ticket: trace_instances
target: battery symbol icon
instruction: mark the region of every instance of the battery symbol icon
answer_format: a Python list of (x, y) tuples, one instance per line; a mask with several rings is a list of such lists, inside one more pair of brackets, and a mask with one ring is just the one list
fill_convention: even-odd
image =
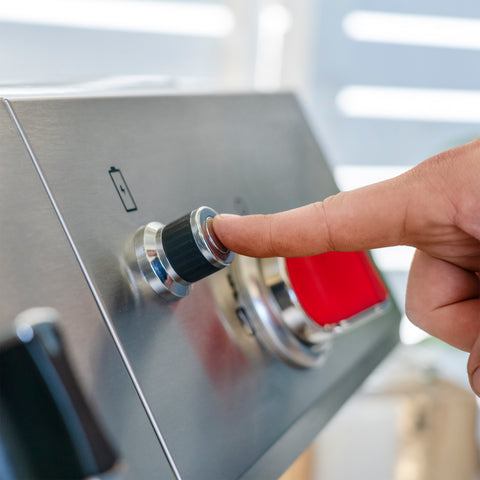
[(109, 171), (109, 174), (125, 209), (127, 212), (136, 211), (137, 207), (126, 182), (120, 169), (115, 168), (117, 167), (112, 166)]

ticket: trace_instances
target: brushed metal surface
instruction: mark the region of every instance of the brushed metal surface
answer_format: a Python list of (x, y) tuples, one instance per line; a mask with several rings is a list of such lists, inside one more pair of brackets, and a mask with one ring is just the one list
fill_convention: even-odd
[[(335, 340), (331, 353), (321, 368), (306, 370), (293, 369), (272, 358), (242, 329), (233, 329), (220, 318), (218, 303), (230, 293), (221, 273), (197, 283), (188, 297), (170, 306), (128, 281), (139, 277), (126, 265), (125, 252), (131, 252), (133, 235), (138, 227), (152, 221), (166, 223), (199, 206), (209, 205), (218, 211), (249, 212), (273, 212), (318, 200), (338, 191), (294, 97), (288, 94), (252, 95), (24, 100), (12, 100), (13, 109), (50, 187), (96, 289), (100, 295), (184, 479), (263, 479), (279, 476), (397, 341), (399, 314), (393, 303), (382, 317)], [(122, 171), (138, 209), (126, 212), (108, 174), (112, 166)]]
[(112, 339), (105, 326), (91, 293), (84, 279), (31, 160), (3, 102), (0, 106), (0, 302), (1, 309), (0, 325), (11, 323), (18, 314), (28, 308), (42, 306), (54, 307), (61, 315), (60, 328), (66, 343), (67, 353), (85, 394), (99, 414), (101, 420), (125, 464), (125, 469), (119, 477), (123, 479), (173, 478), (152, 428), (139, 401)]

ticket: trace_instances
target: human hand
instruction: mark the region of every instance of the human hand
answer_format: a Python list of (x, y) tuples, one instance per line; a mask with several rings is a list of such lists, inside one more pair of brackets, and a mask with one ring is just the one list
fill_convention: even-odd
[(479, 295), (480, 263), (480, 138), (473, 142), (432, 157), (400, 176), (356, 190), (343, 192), (319, 202), (277, 214), (243, 216), (219, 215), (214, 218), (214, 229), (220, 240), (230, 249), (240, 254), (257, 257), (286, 257), (314, 255), (330, 251), (355, 251), (397, 245), (409, 245), (417, 248), (410, 270), (406, 299), (406, 314), (412, 322), (427, 332), (460, 349), (470, 352), (468, 371), (472, 388), (480, 396), (480, 300)]

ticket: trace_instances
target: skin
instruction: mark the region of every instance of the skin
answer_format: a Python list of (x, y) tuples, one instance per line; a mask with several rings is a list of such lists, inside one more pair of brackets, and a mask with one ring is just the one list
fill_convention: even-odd
[(215, 217), (214, 228), (219, 239), (231, 250), (241, 254), (256, 257), (280, 256), (285, 257), (314, 255), (330, 251), (356, 251), (396, 245), (408, 245), (417, 248), (409, 275), (406, 299), (406, 312), (409, 319), (425, 331), (458, 348), (469, 352), (468, 372), (472, 388), (480, 397), (480, 300), (479, 296), (480, 262), (480, 138), (470, 143), (432, 157), (400, 176), (359, 189), (340, 193), (323, 201), (271, 215), (236, 216), (223, 214)]

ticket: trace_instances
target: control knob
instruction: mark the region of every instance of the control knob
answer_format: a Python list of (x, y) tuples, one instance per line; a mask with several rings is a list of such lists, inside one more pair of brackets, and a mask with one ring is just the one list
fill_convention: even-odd
[(149, 223), (137, 231), (134, 238), (135, 251), (138, 265), (145, 278), (155, 292), (168, 300), (175, 300), (186, 296), (189, 292), (191, 284), (230, 265), (235, 255), (220, 242), (213, 229), (213, 218), (218, 212), (208, 207), (202, 206), (166, 225), (158, 222)]

